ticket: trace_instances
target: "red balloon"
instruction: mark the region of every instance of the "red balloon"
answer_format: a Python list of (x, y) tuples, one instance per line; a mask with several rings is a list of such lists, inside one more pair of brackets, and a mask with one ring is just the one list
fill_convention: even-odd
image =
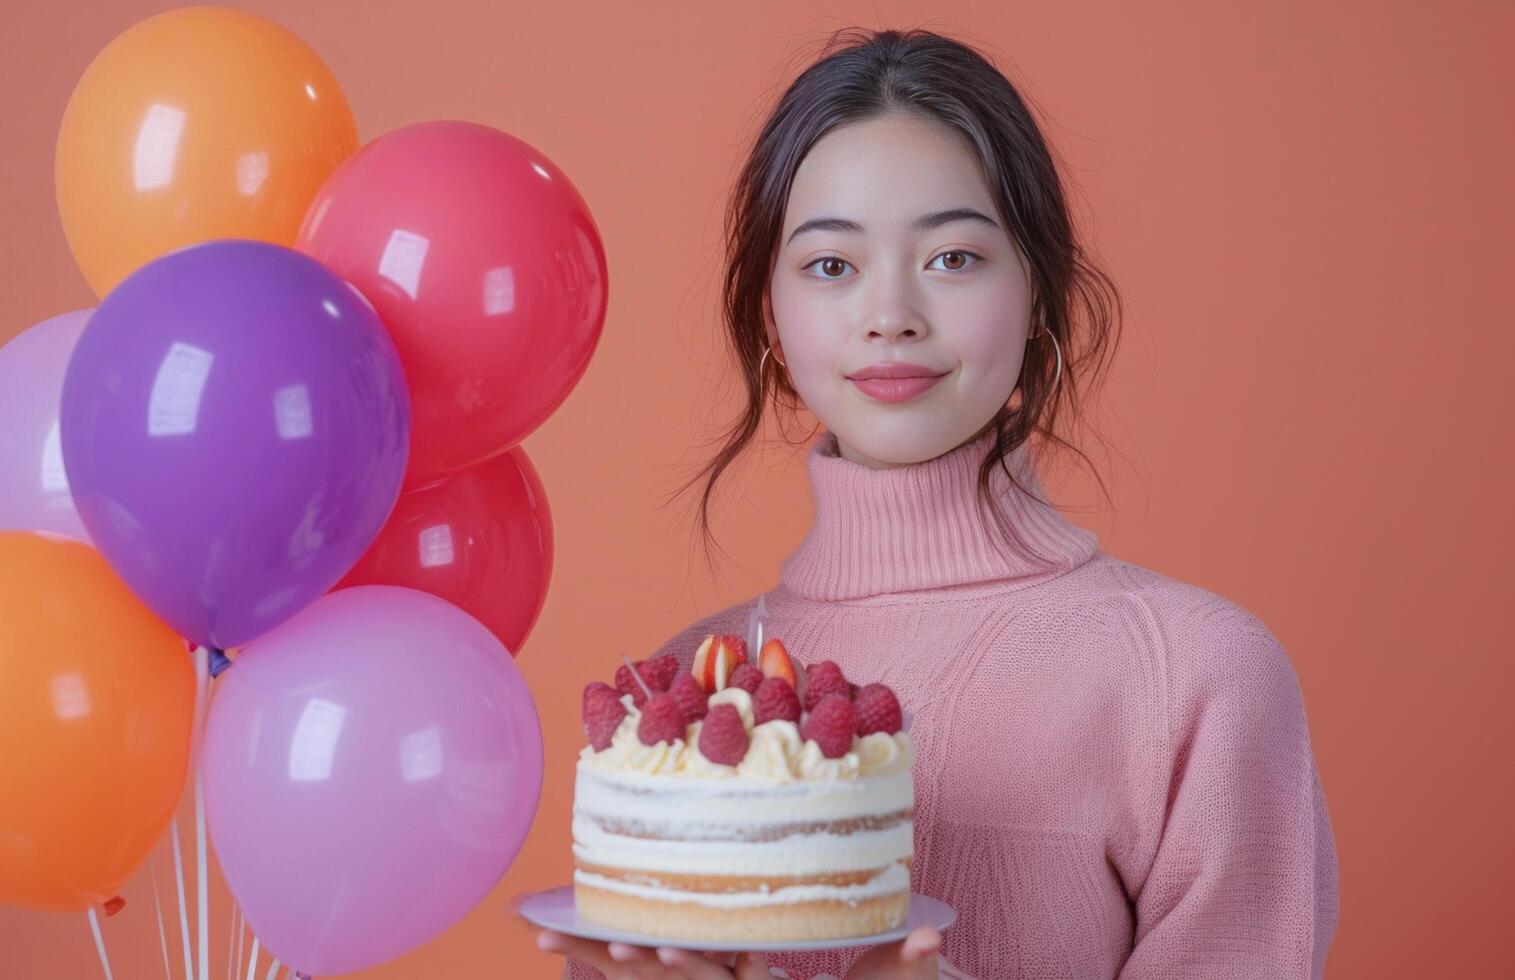
[(375, 139), (345, 161), (321, 186), (298, 234), (296, 246), (347, 279), (374, 303), (398, 346), (413, 396), (412, 448), (406, 486), (416, 487), (505, 451), (528, 435), (565, 399), (587, 367), (601, 333), (606, 310), (608, 279), (604, 248), (589, 209), (568, 178), (538, 150), (510, 135), (473, 122), (439, 121), (409, 126)]
[(537, 473), (522, 447), (517, 448), (420, 489), (403, 494), (377, 540), (338, 587), (371, 584), (404, 586), (434, 594), (465, 610), (489, 628), (513, 655), (517, 655), (539, 616), (547, 594), (553, 556), (553, 534), (547, 498)]

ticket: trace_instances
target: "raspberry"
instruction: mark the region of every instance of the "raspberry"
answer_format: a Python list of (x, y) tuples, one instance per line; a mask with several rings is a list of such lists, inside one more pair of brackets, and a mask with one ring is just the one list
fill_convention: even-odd
[(642, 688), (633, 677), (631, 670), (627, 666), (623, 665), (617, 668), (615, 676), (615, 687), (622, 694), (628, 694), (632, 696), (634, 705), (640, 709), (646, 701), (646, 696)]
[(860, 690), (854, 702), (856, 733), (859, 737), (878, 732), (894, 735), (903, 728), (902, 709), (893, 691), (883, 683), (870, 683)]
[(770, 677), (763, 680), (753, 696), (754, 724), (761, 724), (770, 720), (780, 719), (799, 722), (801, 713), (799, 700), (792, 686), (784, 678)]
[(684, 736), (686, 727), (683, 712), (674, 698), (666, 692), (655, 696), (650, 700), (642, 711), (637, 730), (638, 739), (645, 745), (652, 746), (662, 742), (672, 743)]
[(836, 662), (825, 660), (807, 669), (804, 706), (807, 711), (812, 711), (827, 695), (840, 694), (845, 697), (849, 696), (849, 685)]
[(618, 692), (605, 683), (597, 681), (585, 686), (582, 706), (585, 731), (593, 748), (601, 752), (611, 744), (612, 737), (627, 714)]
[(638, 664), (638, 670), (653, 690), (660, 692), (669, 690), (679, 670), (679, 664), (676, 656), (671, 653), (666, 653)]
[(749, 737), (736, 706), (726, 703), (720, 703), (711, 708), (701, 727), (698, 743), (699, 752), (712, 762), (734, 766), (739, 764), (745, 756), (749, 745)]
[(691, 673), (681, 673), (675, 677), (668, 691), (680, 708), (687, 724), (705, 717), (709, 708), (707, 694)]
[(728, 686), (741, 688), (750, 694), (754, 694), (764, 679), (762, 672), (748, 663), (741, 663), (736, 667), (728, 681)]
[[(635, 662), (634, 666), (638, 675), (654, 693), (668, 691), (679, 669), (678, 661), (674, 654), (668, 653), (654, 658)], [(647, 696), (642, 687), (633, 676), (631, 670), (624, 664), (617, 668), (615, 677), (617, 689), (623, 694), (631, 694), (635, 707), (642, 708)]]
[(834, 693), (823, 698), (809, 714), (801, 729), (801, 735), (806, 740), (815, 741), (826, 758), (839, 758), (851, 750), (855, 724), (853, 705), (843, 693)]

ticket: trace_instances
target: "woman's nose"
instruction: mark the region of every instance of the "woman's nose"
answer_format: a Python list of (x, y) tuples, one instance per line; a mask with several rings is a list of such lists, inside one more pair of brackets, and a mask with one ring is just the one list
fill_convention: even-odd
[(873, 284), (866, 301), (868, 305), (864, 320), (867, 340), (891, 342), (921, 339), (928, 331), (926, 321), (919, 308), (912, 284), (907, 277), (882, 277)]
[(927, 331), (924, 320), (912, 313), (902, 312), (887, 312), (876, 314), (870, 317), (867, 330), (867, 339), (888, 342), (896, 342), (902, 340), (916, 340), (926, 335)]

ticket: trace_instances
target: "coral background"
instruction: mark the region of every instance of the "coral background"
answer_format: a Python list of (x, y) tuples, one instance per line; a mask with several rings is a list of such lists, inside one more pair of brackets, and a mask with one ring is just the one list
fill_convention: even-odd
[[(687, 513), (662, 501), (736, 403), (715, 320), (721, 210), (744, 148), (775, 96), (837, 27), (925, 26), (982, 46), (1029, 96), (1066, 165), (1080, 222), (1129, 303), (1126, 340), (1090, 423), (1106, 443), (1077, 436), (1115, 491), (1112, 509), (1086, 471), (1061, 467), (1048, 486), (1113, 554), (1227, 595), (1261, 616), (1289, 649), (1301, 679), (1340, 854), (1342, 921), (1327, 973), (1333, 978), (1479, 976), (1505, 970), (1515, 804), (1510, 762), (1514, 633), (1508, 616), (1515, 490), (1510, 365), (1515, 362), (1515, 302), (1505, 283), (1511, 254), (1515, 7), (1479, 2), (1003, 2), (525, 3), (294, 1), (241, 4), (285, 24), (319, 51), (345, 89), (365, 140), (414, 121), (454, 117), (492, 124), (535, 144), (570, 175), (593, 209), (609, 253), (611, 301), (602, 347), (575, 394), (525, 445), (545, 480), (557, 529), (557, 567), (544, 614), (519, 658), (542, 711), (550, 773), (527, 848), (495, 891), (443, 937), (363, 977), (556, 977), (561, 962), (538, 951), (507, 905), (514, 894), (568, 882), (572, 761), (582, 742), (577, 693), (590, 677), (609, 677), (621, 651), (638, 658), (692, 619), (769, 588), (810, 517), (802, 451), (775, 432), (723, 498), (719, 539), (737, 560), (712, 576), (695, 549)], [(170, 5), (129, 0), (22, 4), (7, 17), (0, 81), (4, 99), (0, 341), (47, 316), (94, 304), (61, 235), (52, 185), (54, 139), (71, 88), (95, 53), (127, 26)], [(84, 915), (0, 909), (0, 974), (20, 978), (101, 976)], [(128, 883), (126, 908), (103, 925), (116, 976), (136, 979), (163, 972), (147, 872)], [(211, 975), (225, 975), (231, 899), (213, 875)], [(165, 849), (156, 857), (171, 937), (178, 931)]]

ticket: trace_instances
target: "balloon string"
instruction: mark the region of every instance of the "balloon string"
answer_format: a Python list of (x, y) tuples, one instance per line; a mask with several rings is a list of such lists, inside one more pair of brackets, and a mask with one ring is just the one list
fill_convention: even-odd
[(281, 967), (280, 960), (274, 959), (265, 977), (265, 980), (275, 980), (276, 977)]
[(88, 918), (96, 947), (105, 976), (109, 980), (113, 980), (113, 975), (105, 948), (96, 910), (92, 907), (88, 909)]
[(176, 876), (178, 907), (186, 980), (194, 976), (190, 945), (183, 868), (182, 852), (177, 813), (171, 822), (172, 846)]
[(208, 863), (203, 785), (200, 768), (200, 746), (203, 736), (208, 688), (208, 650), (202, 646), (196, 650), (197, 696), (195, 731), (195, 781), (194, 785), (197, 853), (197, 929), (199, 965), (199, 980), (209, 980), (208, 917)]
[(240, 966), (245, 945), (246, 923), (243, 914), (238, 914), (237, 919), (235, 952), (233, 962), (237, 966), (233, 971), (233, 979), (240, 978)]
[(161, 898), (158, 883), (157, 860), (157, 849), (149, 854), (149, 872), (152, 879), (154, 904), (157, 928), (165, 973), (166, 980), (172, 980), (172, 975), (167, 947), (163, 913), (161, 907)]
[(250, 958), (247, 971), (246, 980), (255, 980), (255, 972), (260, 950), (260, 940), (254, 933)]
[(225, 980), (233, 980), (234, 966), (240, 959), (236, 954), (236, 940), (238, 933), (238, 924), (240, 916), (240, 908), (233, 903), (233, 909), (230, 916), (226, 960), (227, 965)]
[(195, 784), (196, 827), (198, 855), (197, 882), (197, 931), (200, 980), (208, 980), (209, 966), (208, 933), (208, 856), (206, 852), (206, 831), (204, 815), (203, 786), (197, 770)]

